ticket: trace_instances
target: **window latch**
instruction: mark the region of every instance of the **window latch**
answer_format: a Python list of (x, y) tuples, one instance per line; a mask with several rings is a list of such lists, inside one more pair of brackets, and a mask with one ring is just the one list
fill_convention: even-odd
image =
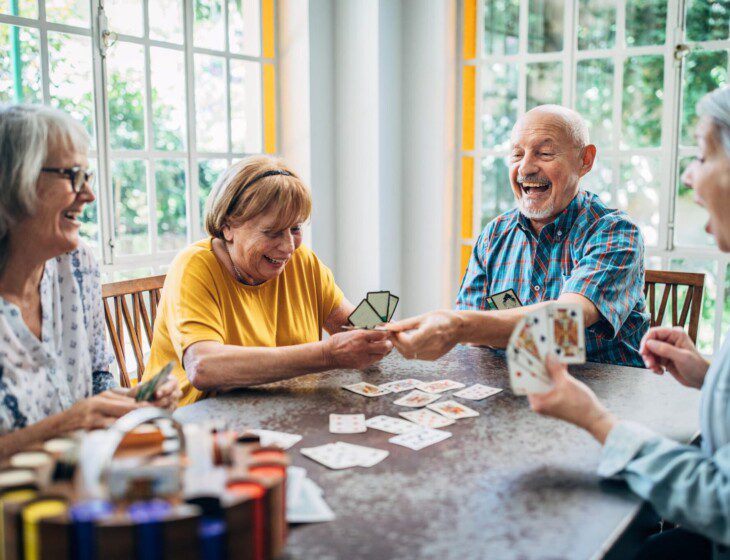
[(99, 47), (102, 57), (105, 57), (108, 49), (112, 47), (117, 42), (118, 36), (117, 34), (109, 29), (107, 17), (102, 7), (99, 11), (98, 21), (99, 19), (100, 43)]
[(689, 46), (685, 44), (681, 43), (675, 46), (674, 52), (674, 56), (675, 60), (679, 61), (683, 60), (688, 53), (693, 49)]

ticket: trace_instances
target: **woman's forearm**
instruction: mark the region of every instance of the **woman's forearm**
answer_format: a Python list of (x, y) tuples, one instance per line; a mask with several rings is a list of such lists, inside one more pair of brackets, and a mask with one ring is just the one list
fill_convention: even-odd
[(71, 430), (71, 427), (65, 422), (66, 412), (62, 412), (46, 418), (25, 428), (19, 429), (4, 435), (0, 435), (0, 460), (4, 460), (16, 453), (26, 448), (30, 445), (41, 442), (54, 437)]
[(264, 347), (244, 347), (232, 345), (225, 345), (215, 342), (204, 341), (193, 344), (185, 352), (183, 361), (185, 370), (193, 386), (202, 391), (225, 390), (288, 379), (303, 374), (324, 371), (334, 366), (328, 359), (324, 341), (272, 348)]

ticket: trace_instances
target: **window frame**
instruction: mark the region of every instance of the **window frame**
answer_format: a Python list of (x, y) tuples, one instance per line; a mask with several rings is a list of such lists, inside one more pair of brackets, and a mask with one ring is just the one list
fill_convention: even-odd
[[(157, 245), (157, 207), (154, 163), (164, 160), (184, 160), (186, 213), (186, 244), (204, 236), (199, 212), (200, 190), (198, 171), (199, 161), (209, 159), (225, 160), (229, 166), (233, 161), (257, 153), (278, 154), (280, 133), (279, 53), (276, 32), (278, 28), (276, 0), (259, 0), (259, 57), (231, 52), (228, 24), (229, 14), (229, 0), (221, 0), (225, 34), (224, 51), (194, 46), (194, 0), (182, 0), (182, 44), (150, 38), (149, 9), (150, 0), (142, 0), (143, 37), (119, 34), (116, 41), (142, 46), (145, 61), (143, 79), (146, 148), (138, 150), (120, 150), (111, 148), (106, 50), (102, 35), (105, 30), (113, 31), (113, 27), (105, 24), (104, 0), (89, 0), (89, 28), (47, 21), (45, 0), (38, 0), (38, 19), (0, 13), (0, 23), (39, 30), (40, 79), (43, 104), (51, 105), (48, 32), (61, 32), (90, 38), (95, 137), (89, 150), (89, 157), (96, 161), (96, 194), (99, 255), (103, 273), (109, 278), (121, 272), (144, 268), (156, 271), (168, 265), (180, 249), (161, 251)], [(167, 151), (154, 149), (153, 138), (152, 72), (150, 50), (154, 46), (184, 53), (185, 85), (184, 97), (186, 122), (182, 132), (185, 143), (184, 149)], [(126, 159), (146, 161), (149, 252), (134, 254), (121, 254), (115, 250), (117, 225), (114, 219), (113, 188), (111, 178), (112, 162)], [(195, 54), (209, 55), (224, 59), (226, 74), (226, 118), (228, 137), (227, 149), (221, 153), (198, 150), (196, 133), (195, 82)], [(231, 126), (230, 68), (232, 60), (257, 62), (260, 70), (261, 152), (239, 152), (232, 149)], [(264, 76), (266, 66), (274, 70)]]
[[(524, 113), (527, 96), (527, 66), (532, 63), (561, 61), (562, 65), (562, 105), (575, 108), (576, 97), (578, 61), (610, 58), (614, 62), (612, 112), (613, 134), (610, 148), (599, 147), (601, 156), (610, 158), (613, 184), (618, 181), (623, 154), (660, 156), (658, 237), (656, 246), (646, 246), (646, 259), (659, 258), (662, 269), (668, 269), (671, 260), (714, 261), (716, 282), (713, 351), (719, 348), (723, 323), (725, 290), (730, 262), (730, 254), (723, 254), (717, 247), (684, 245), (675, 242), (675, 210), (677, 195), (678, 169), (680, 159), (697, 155), (697, 148), (681, 146), (682, 86), (683, 57), (675, 58), (675, 47), (682, 43), (696, 50), (730, 50), (730, 39), (706, 41), (687, 41), (685, 35), (685, 2), (681, 0), (667, 0), (666, 40), (664, 45), (625, 47), (626, 3), (616, 2), (616, 26), (615, 43), (612, 48), (597, 50), (578, 50), (578, 18), (579, 0), (566, 0), (564, 4), (563, 50), (549, 53), (529, 53), (527, 48), (529, 0), (520, 0), (518, 50), (516, 54), (483, 56), (484, 0), (459, 0), (458, 28), (457, 139), (456, 181), (459, 186), (455, 203), (457, 210), (455, 240), (455, 276), (460, 280), (466, 267), (470, 251), (482, 229), (482, 162), (485, 157), (505, 158), (507, 151), (482, 147), (482, 76), (488, 65), (497, 62), (518, 64), (517, 119)], [(639, 55), (662, 55), (664, 59), (663, 103), (661, 121), (662, 135), (659, 147), (637, 148), (620, 148), (622, 127), (623, 77), (624, 63), (628, 57)], [(473, 106), (470, 111), (469, 77), (465, 77), (467, 67), (475, 67)], [(465, 149), (471, 136), (472, 149)], [(473, 116), (470, 123), (465, 122), (471, 112)], [(466, 45), (473, 40), (473, 46)]]

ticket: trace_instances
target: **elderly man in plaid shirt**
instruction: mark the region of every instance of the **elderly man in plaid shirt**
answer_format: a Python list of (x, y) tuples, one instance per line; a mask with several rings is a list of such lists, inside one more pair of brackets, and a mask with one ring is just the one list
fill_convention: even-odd
[[(589, 360), (644, 367), (638, 352), (641, 339), (650, 325), (643, 294), (644, 274), (644, 245), (639, 229), (624, 213), (606, 207), (597, 196), (580, 188), (580, 179), (592, 169), (597, 148), (589, 142), (586, 124), (576, 112), (559, 106), (543, 105), (528, 111), (516, 124), (512, 132), (510, 157), (510, 182), (518, 207), (502, 214), (488, 224), (477, 240), (456, 301), (456, 311), (436, 311), (390, 324), (395, 345), (406, 358), (437, 359), (459, 342), (505, 348), (514, 327), (521, 317), (549, 301), (580, 304), (583, 308), (586, 328), (586, 352)], [(487, 298), (512, 289), (522, 306), (508, 309), (492, 310)]]

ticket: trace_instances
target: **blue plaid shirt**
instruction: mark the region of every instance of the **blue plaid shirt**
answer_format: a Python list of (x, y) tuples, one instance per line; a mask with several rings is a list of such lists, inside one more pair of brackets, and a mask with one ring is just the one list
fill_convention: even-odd
[(523, 306), (557, 298), (564, 293), (577, 293), (589, 299), (602, 315), (601, 319), (586, 330), (586, 349), (588, 359), (592, 361), (644, 367), (638, 351), (641, 339), (650, 325), (643, 292), (644, 280), (644, 245), (639, 229), (624, 213), (606, 207), (595, 194), (581, 190), (564, 211), (536, 237), (527, 218), (515, 209), (500, 215), (486, 226), (475, 244), (456, 302), (456, 308), (464, 310), (489, 310), (487, 297), (513, 288)]

